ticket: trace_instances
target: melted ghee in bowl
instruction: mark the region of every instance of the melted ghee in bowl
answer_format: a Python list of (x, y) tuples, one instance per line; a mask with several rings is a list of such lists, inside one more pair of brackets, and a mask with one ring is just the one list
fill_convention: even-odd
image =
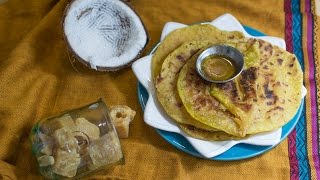
[(201, 65), (201, 68), (204, 74), (207, 78), (212, 80), (215, 81), (221, 81), (226, 80), (230, 78), (235, 74), (236, 70), (235, 66), (233, 65), (232, 60), (225, 56), (217, 55), (210, 55), (204, 59)]

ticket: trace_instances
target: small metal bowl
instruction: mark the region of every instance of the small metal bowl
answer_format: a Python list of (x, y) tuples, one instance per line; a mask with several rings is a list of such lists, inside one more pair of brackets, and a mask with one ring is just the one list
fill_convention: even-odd
[[(224, 83), (234, 79), (236, 77), (242, 72), (244, 64), (244, 59), (242, 54), (240, 51), (233, 47), (225, 45), (215, 45), (208, 48), (201, 53), (198, 58), (196, 62), (196, 68), (199, 75), (204, 79), (210, 82), (217, 83)], [(213, 80), (206, 76), (202, 69), (202, 64), (204, 59), (211, 55), (224, 56), (228, 58), (228, 60), (230, 60), (232, 64), (235, 68), (235, 72), (230, 78), (223, 80)]]

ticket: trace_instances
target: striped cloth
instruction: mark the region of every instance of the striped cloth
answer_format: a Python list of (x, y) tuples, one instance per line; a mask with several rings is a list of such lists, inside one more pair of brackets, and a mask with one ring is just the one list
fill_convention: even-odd
[(285, 38), (287, 46), (287, 50), (295, 54), (299, 60), (304, 72), (304, 82), (308, 92), (303, 113), (305, 114), (299, 120), (295, 128), (288, 137), (288, 141), (291, 179), (320, 179), (319, 142), (319, 118), (318, 105), (320, 104), (319, 83), (319, 70), (320, 66), (319, 61), (319, 42), (320, 38), (317, 32), (319, 25), (319, 18), (316, 14), (315, 0), (284, 0), (285, 18)]

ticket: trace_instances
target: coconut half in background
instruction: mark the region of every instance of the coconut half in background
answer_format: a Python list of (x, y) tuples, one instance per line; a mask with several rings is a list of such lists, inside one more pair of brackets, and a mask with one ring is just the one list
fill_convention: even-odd
[(71, 51), (73, 56), (78, 60), (90, 68), (100, 71), (115, 71), (127, 66), (136, 59), (137, 59), (145, 47), (148, 41), (148, 37), (147, 32), (143, 23), (135, 11), (126, 3), (120, 0), (73, 0), (67, 7), (65, 11), (63, 22), (64, 35), (68, 46)]

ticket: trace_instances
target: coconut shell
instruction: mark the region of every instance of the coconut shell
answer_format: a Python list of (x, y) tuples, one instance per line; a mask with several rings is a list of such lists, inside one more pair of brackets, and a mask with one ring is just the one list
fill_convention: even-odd
[[(96, 70), (99, 71), (117, 71), (121, 69), (125, 68), (129, 66), (136, 60), (140, 58), (147, 45), (150, 40), (150, 37), (147, 30), (145, 25), (142, 20), (138, 14), (134, 9), (129, 3), (129, 1), (121, 0), (119, 0), (129, 7), (137, 16), (139, 19), (146, 34), (146, 41), (143, 47), (138, 53), (136, 57), (130, 60), (128, 60), (128, 62), (122, 65), (120, 65), (116, 67), (112, 67), (96, 66)], [(71, 0), (71, 1), (66, 7), (64, 11), (62, 20), (61, 24), (63, 33), (63, 36), (67, 46), (68, 50), (71, 54), (72, 58), (76, 59), (78, 61), (82, 64), (91, 69), (93, 69), (88, 61), (85, 60), (79, 56), (77, 52), (73, 49), (68, 39), (64, 29), (65, 25), (65, 20), (68, 13), (72, 4), (78, 0)], [(91, 0), (87, 0), (89, 1)]]

